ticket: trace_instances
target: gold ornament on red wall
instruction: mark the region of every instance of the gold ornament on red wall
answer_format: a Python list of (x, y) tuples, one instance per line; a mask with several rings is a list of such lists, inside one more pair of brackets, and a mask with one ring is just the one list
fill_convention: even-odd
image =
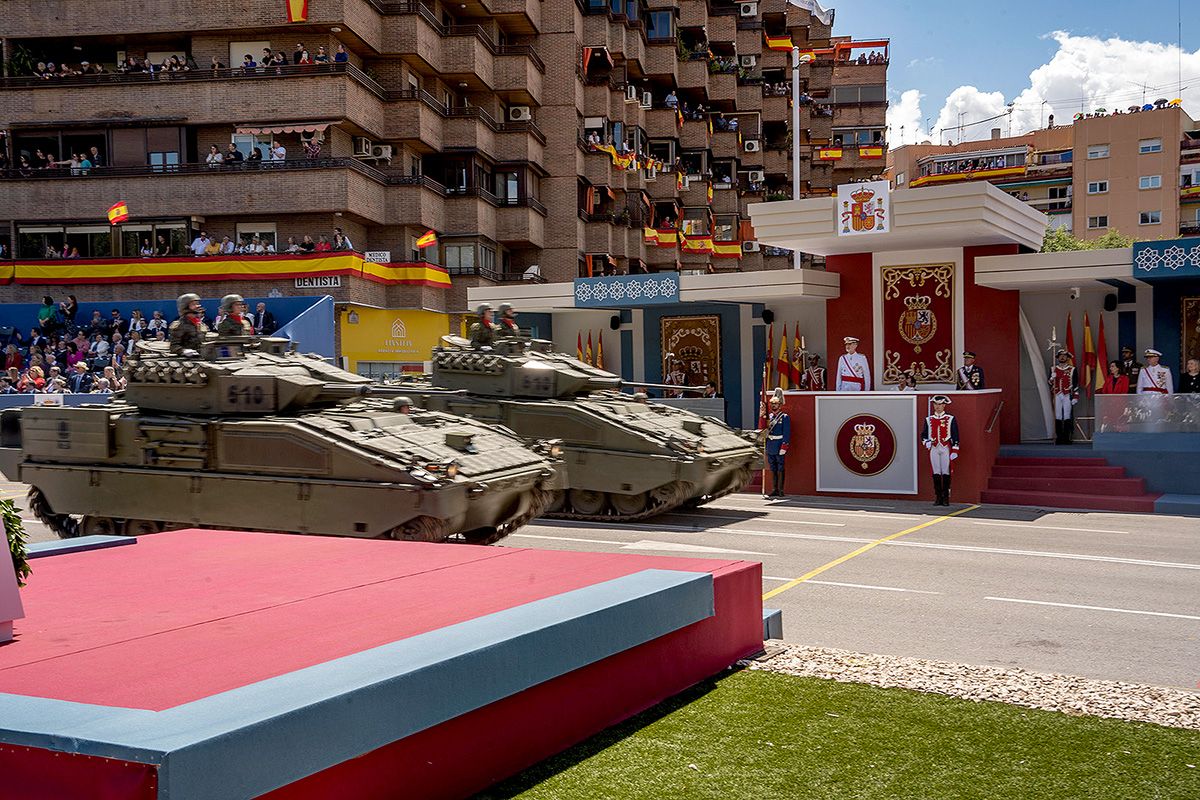
[(884, 357), (882, 384), (898, 384), (905, 372), (913, 372), (918, 382), (953, 382), (953, 284), (955, 267), (953, 263), (883, 266), (881, 273), (884, 327)]

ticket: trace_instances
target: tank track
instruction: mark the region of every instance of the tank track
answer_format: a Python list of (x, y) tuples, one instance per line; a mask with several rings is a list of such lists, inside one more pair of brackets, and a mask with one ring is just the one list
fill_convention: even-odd
[(753, 474), (753, 470), (748, 466), (743, 466), (738, 470), (736, 479), (730, 482), (726, 488), (715, 493), (694, 499), (693, 501), (685, 502), (684, 505), (691, 507), (699, 507), (713, 501), (733, 493), (739, 491), (749, 484)]
[(486, 535), (478, 536), (464, 535), (464, 541), (471, 544), (482, 545), (489, 545), (501, 540), (539, 516), (543, 516), (545, 509), (549, 504), (552, 496), (550, 491), (538, 488), (533, 490), (533, 497), (527, 510), (523, 513), (489, 531)]
[(28, 507), (30, 512), (61, 539), (72, 538), (77, 538), (81, 532), (79, 522), (69, 515), (53, 513), (43, 494), (37, 487), (31, 486), (28, 495)]
[(562, 510), (547, 513), (543, 515), (548, 518), (596, 522), (633, 522), (643, 520), (674, 509), (684, 504), (690, 496), (692, 491), (692, 483), (684, 481), (676, 481), (667, 485), (670, 489), (670, 494), (654, 503), (649, 505), (642, 511), (636, 514), (622, 514), (609, 512), (598, 514), (583, 514), (572, 511)]

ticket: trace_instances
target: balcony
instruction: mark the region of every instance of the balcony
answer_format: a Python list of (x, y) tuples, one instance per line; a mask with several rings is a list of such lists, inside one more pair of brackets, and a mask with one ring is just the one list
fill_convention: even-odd
[(680, 138), (680, 145), (684, 150), (699, 149), (707, 149), (709, 145), (709, 122), (706, 118), (702, 120), (685, 120)]
[(673, 139), (679, 135), (678, 118), (675, 110), (660, 107), (646, 111), (645, 116), (647, 135), (652, 139)]
[(678, 82), (680, 87), (685, 89), (696, 88), (707, 90), (708, 82), (708, 68), (706, 60), (687, 60), (679, 63), (678, 70)]
[(548, 209), (534, 198), (527, 198), (521, 201), (509, 201), (501, 200), (496, 215), (495, 240), (502, 243), (528, 245), (539, 248), (545, 247), (545, 220)]
[(675, 41), (671, 40), (650, 40), (646, 49), (646, 56), (643, 63), (645, 73), (649, 76), (669, 78), (671, 83), (679, 85), (679, 63), (677, 57)]
[(1181, 163), (1194, 163), (1200, 160), (1200, 138), (1187, 137), (1181, 140), (1180, 150), (1181, 154)]
[(388, 98), (401, 106), (400, 113), (388, 114), (389, 138), (419, 140), (432, 148), (478, 149), (500, 161), (527, 161), (541, 164), (544, 157), (545, 136), (533, 121), (523, 122), (500, 123), (485, 110), (475, 106), (448, 108), (426, 91), (406, 90), (388, 94)]
[(736, 101), (738, 97), (737, 74), (723, 73), (710, 73), (708, 80), (708, 92), (710, 101)]
[(1196, 219), (1194, 220), (1181, 220), (1179, 230), (1181, 236), (1193, 236), (1200, 235), (1200, 219)]
[(42, 125), (54, 120), (84, 120), (102, 125), (121, 120), (153, 118), (186, 118), (189, 125), (225, 124), (234, 119), (346, 119), (376, 138), (387, 135), (383, 102), (388, 93), (377, 82), (349, 63), (302, 65), (289, 65), (246, 73), (241, 68), (162, 74), (141, 73), (92, 75), (46, 80), (30, 77), (0, 78), (0, 104), (9, 126)]
[(839, 127), (882, 127), (885, 123), (887, 104), (886, 100), (876, 102), (844, 103), (833, 106), (834, 114), (834, 119)]

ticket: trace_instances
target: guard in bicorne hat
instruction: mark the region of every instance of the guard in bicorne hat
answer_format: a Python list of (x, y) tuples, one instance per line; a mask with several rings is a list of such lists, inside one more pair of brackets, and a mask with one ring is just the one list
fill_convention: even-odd
[(1056, 426), (1056, 444), (1071, 444), (1073, 433), (1073, 409), (1079, 398), (1079, 386), (1078, 373), (1071, 361), (1071, 353), (1066, 350), (1059, 350), (1057, 354), (1057, 362), (1051, 369), (1049, 378)]
[(773, 478), (773, 487), (770, 493), (766, 494), (766, 487), (764, 482), (764, 496), (774, 498), (784, 498), (785, 459), (790, 441), (790, 417), (784, 410), (784, 398), (782, 389), (776, 388), (769, 401), (769, 416), (767, 421), (765, 449), (767, 462)]
[(958, 390), (967, 391), (976, 391), (986, 388), (984, 370), (976, 364), (976, 354), (971, 351), (964, 351), (962, 355), (964, 363), (957, 372), (956, 386)]
[(1161, 352), (1152, 348), (1147, 348), (1144, 353), (1147, 364), (1142, 369), (1138, 377), (1136, 388), (1137, 394), (1173, 394), (1173, 376), (1170, 368), (1160, 364)]
[(951, 487), (951, 462), (959, 456), (959, 431), (957, 420), (944, 409), (952, 402), (946, 395), (936, 395), (931, 400), (933, 410), (924, 420), (921, 437), (923, 443), (930, 455), (935, 493), (935, 505), (948, 506)]

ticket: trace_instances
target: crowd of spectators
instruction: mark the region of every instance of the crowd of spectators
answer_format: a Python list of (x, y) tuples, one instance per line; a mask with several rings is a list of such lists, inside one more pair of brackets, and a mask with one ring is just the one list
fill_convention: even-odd
[[(128, 56), (111, 70), (98, 62), (82, 61), (76, 66), (50, 61), (38, 61), (30, 73), (33, 77), (48, 80), (81, 76), (127, 75), (143, 74), (164, 75), (192, 73), (198, 76), (227, 68), (218, 55), (211, 56), (207, 67), (201, 67), (191, 54), (179, 55), (165, 56), (160, 63), (154, 63), (147, 57)], [(349, 61), (349, 55), (344, 46), (339, 43), (333, 53), (329, 53), (326, 46), (318, 46), (315, 52), (310, 52), (303, 43), (298, 43), (290, 57), (282, 51), (264, 48), (258, 58), (248, 53), (235, 68), (244, 72), (266, 73), (290, 65), (345, 63)]]
[[(348, 252), (354, 250), (353, 243), (347, 234), (339, 227), (334, 227), (332, 240), (322, 233), (315, 241), (311, 235), (305, 235), (298, 241), (293, 235), (288, 237), (285, 245), (277, 248), (271, 240), (257, 236), (242, 237), (236, 242), (227, 235), (219, 241), (209, 236), (202, 230), (189, 247), (190, 254), (199, 257), (236, 255), (264, 255), (280, 253), (303, 254), (322, 252)], [(148, 239), (144, 239), (141, 254), (145, 258), (158, 255), (157, 248), (151, 247)]]
[[(108, 317), (95, 310), (88, 321), (77, 320), (79, 305), (74, 295), (69, 295), (57, 304), (51, 296), (44, 297), (34, 325), (26, 336), (18, 329), (4, 329), (0, 344), (3, 348), (3, 372), (0, 376), (0, 394), (46, 393), (109, 394), (125, 388), (123, 372), (127, 360), (145, 341), (166, 341), (170, 322), (156, 309), (148, 319), (139, 308), (133, 310), (129, 319), (123, 318), (119, 309), (112, 309)], [(255, 312), (246, 316), (259, 334), (275, 333), (275, 320), (262, 303), (258, 303)], [(206, 320), (212, 330), (220, 322), (219, 318)]]
[(884, 53), (872, 50), (869, 54), (860, 54), (852, 63), (859, 65), (881, 65), (887, 63), (886, 57)]
[(922, 174), (953, 174), (983, 170), (1002, 169), (1008, 166), (1005, 156), (995, 156), (983, 158), (965, 158), (946, 161), (937, 161), (922, 168)]

